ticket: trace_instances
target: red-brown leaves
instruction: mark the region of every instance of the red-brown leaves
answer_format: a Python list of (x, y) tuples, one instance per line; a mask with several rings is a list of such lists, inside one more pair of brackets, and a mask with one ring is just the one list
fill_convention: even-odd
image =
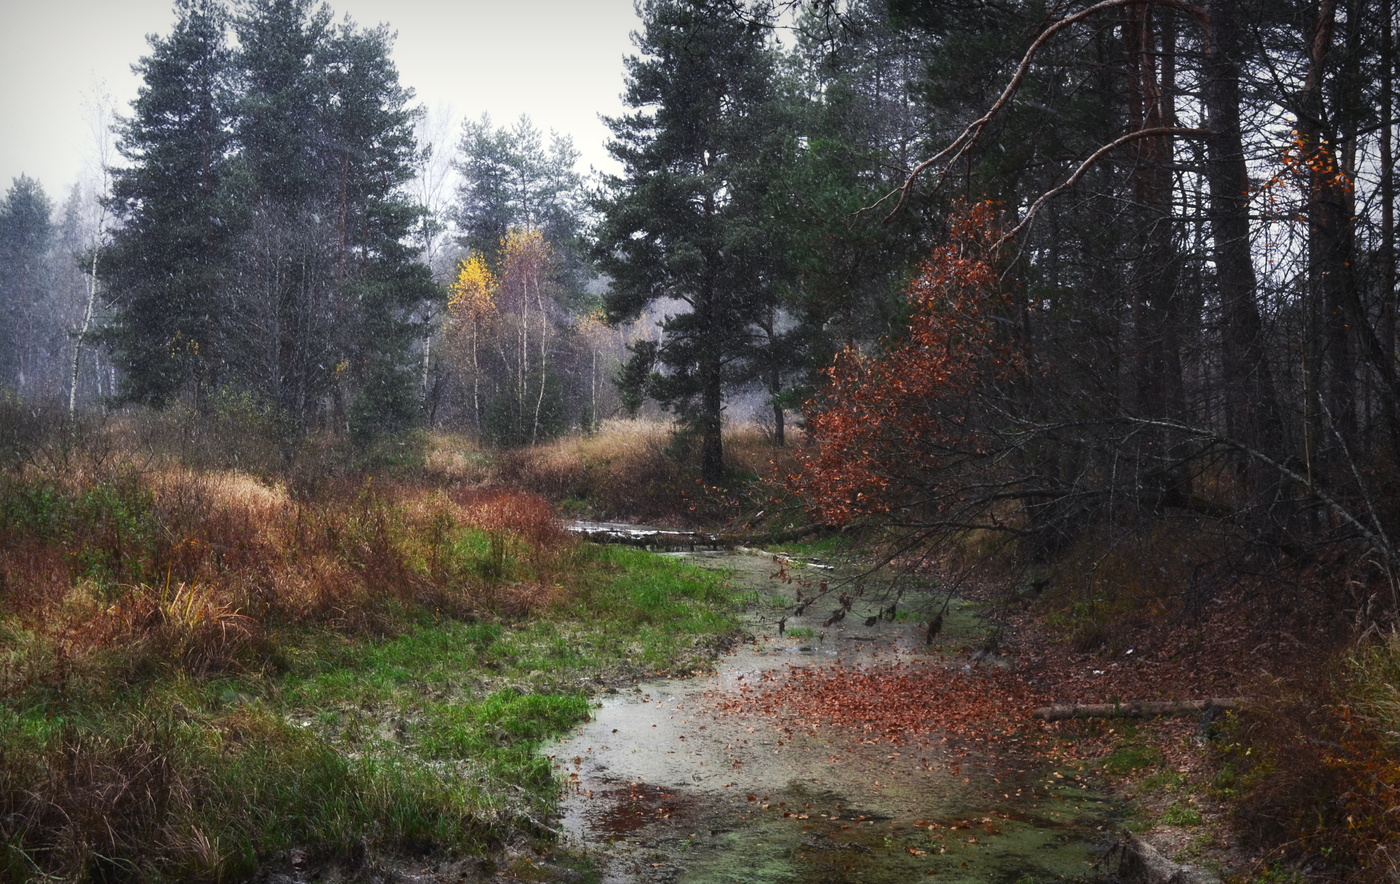
[(879, 742), (897, 746), (931, 743), (946, 735), (979, 742), (1002, 739), (1027, 727), (1030, 710), (1045, 701), (1014, 674), (1000, 669), (970, 670), (951, 669), (939, 663), (913, 660), (868, 667), (846, 665), (791, 668), (762, 674), (755, 685), (742, 685), (737, 695), (720, 698), (717, 705), (725, 711), (770, 716), (784, 731), (844, 730), (864, 742)]
[(906, 292), (911, 314), (906, 335), (872, 356), (848, 347), (826, 372), (831, 382), (818, 401), (809, 404), (808, 431), (813, 447), (802, 459), (802, 471), (790, 479), (819, 519), (841, 525), (858, 516), (885, 513), (926, 492), (929, 477), (947, 463), (977, 452), (980, 447), (967, 404), (981, 388), (1003, 377), (1020, 364), (1019, 354), (994, 318), (1009, 312), (1009, 298), (1003, 293), (989, 253), (997, 230), (992, 206), (979, 203), (954, 220), (949, 240), (934, 250)]

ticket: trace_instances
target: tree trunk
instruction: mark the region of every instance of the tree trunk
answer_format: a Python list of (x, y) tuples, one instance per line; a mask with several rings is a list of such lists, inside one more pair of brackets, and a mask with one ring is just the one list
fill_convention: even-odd
[(545, 397), (548, 361), (549, 327), (549, 312), (545, 303), (544, 286), (542, 281), (537, 281), (536, 296), (540, 317), (539, 352), (539, 382), (534, 411), (531, 439), (532, 444), (538, 444), (543, 402)]
[(1219, 884), (1219, 879), (1204, 871), (1190, 866), (1179, 865), (1168, 860), (1150, 845), (1131, 833), (1126, 833), (1120, 842), (1114, 845), (1104, 857), (1102, 867), (1104, 872), (1113, 875), (1113, 880), (1129, 884)]
[(1324, 122), (1329, 118), (1322, 89), (1336, 26), (1334, 0), (1321, 0), (1311, 38), (1309, 70), (1299, 95), (1298, 122), (1300, 144), (1308, 171), (1306, 214), (1308, 222), (1308, 291), (1313, 332), (1305, 343), (1311, 365), (1310, 394), (1326, 404), (1308, 425), (1319, 446), (1331, 442), (1318, 432), (1324, 426), (1350, 446), (1355, 442), (1357, 426), (1355, 390), (1356, 368), (1350, 325), (1347, 288), (1353, 285), (1350, 255), (1351, 234), (1336, 137), (1330, 137)]
[(720, 359), (708, 344), (699, 367), (702, 380), (702, 411), (699, 419), (701, 432), (701, 454), (700, 458), (701, 476), (706, 485), (719, 486), (724, 479), (724, 465), (722, 435), (722, 412), (723, 406)]
[[(1387, 359), (1393, 359), (1397, 342), (1397, 278), (1395, 234), (1396, 164), (1394, 149), (1394, 133), (1396, 122), (1394, 114), (1394, 76), (1395, 60), (1393, 0), (1382, 0), (1381, 13), (1383, 21), (1381, 79), (1380, 153), (1381, 227), (1380, 255), (1382, 282), (1380, 349)], [(1392, 457), (1400, 457), (1400, 417), (1396, 416), (1398, 407), (1393, 396), (1383, 396), (1382, 412), (1387, 419)]]
[[(1138, 413), (1179, 422), (1185, 418), (1180, 336), (1181, 310), (1178, 282), (1179, 257), (1175, 241), (1172, 169), (1175, 139), (1169, 135), (1136, 139), (1130, 146), (1131, 187), (1137, 211), (1136, 251), (1130, 277), (1133, 316), (1134, 370)], [(1175, 34), (1170, 10), (1157, 11), (1145, 4), (1129, 10), (1123, 31), (1127, 58), (1129, 127), (1135, 130), (1175, 126)], [(1155, 432), (1148, 453), (1149, 494), (1166, 504), (1190, 498), (1190, 478), (1178, 464), (1182, 460), (1165, 431)]]
[(75, 414), (82, 351), (95, 309), (98, 287), (98, 263), (100, 235), (105, 216), (105, 208), (98, 225), (98, 233), (94, 238), (92, 262), (89, 270), (88, 289), (82, 322), (75, 336), (69, 383), (69, 395), (68, 410), (70, 417)]
[(706, 485), (719, 486), (724, 478), (722, 431), (723, 398), (721, 338), (730, 331), (719, 328), (718, 294), (715, 280), (708, 277), (694, 307), (699, 316), (697, 369), (700, 383), (700, 410), (698, 421), (701, 439), (700, 466), (701, 478)]
[[(1283, 444), (1279, 402), (1267, 361), (1263, 325), (1257, 301), (1257, 283), (1250, 243), (1249, 183), (1241, 127), (1240, 71), (1243, 43), (1235, 0), (1209, 0), (1206, 5), (1207, 41), (1202, 94), (1208, 128), (1205, 176), (1210, 195), (1210, 224), (1214, 242), (1214, 263), (1221, 310), (1220, 351), (1226, 411), (1223, 424), (1226, 436), (1256, 450), (1277, 456)], [(1236, 466), (1256, 503), (1262, 503), (1272, 480), (1243, 458)]]

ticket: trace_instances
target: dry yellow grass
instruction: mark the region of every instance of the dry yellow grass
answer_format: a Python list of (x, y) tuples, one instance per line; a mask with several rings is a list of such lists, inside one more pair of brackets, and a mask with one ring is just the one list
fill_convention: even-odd
[[(544, 495), (566, 508), (602, 519), (665, 523), (685, 522), (714, 524), (734, 517), (740, 504), (734, 489), (704, 487), (699, 481), (693, 441), (677, 435), (674, 423), (645, 420), (613, 420), (605, 422), (596, 433), (569, 436), (543, 445), (503, 453), (500, 457), (500, 480)], [(775, 449), (761, 427), (738, 425), (725, 429), (726, 461), (739, 484), (782, 476), (794, 469), (792, 448)]]
[(501, 479), (561, 502), (585, 501), (589, 511), (599, 518), (644, 520), (672, 515), (687, 486), (687, 467), (673, 456), (673, 428), (670, 424), (638, 420), (613, 420), (605, 422), (596, 433), (562, 438), (548, 444), (504, 453), (501, 457)]
[(429, 434), (425, 456), (425, 470), (430, 477), (444, 484), (490, 485), (497, 480), (497, 472), (494, 456), (467, 436), (459, 433), (435, 432)]
[(21, 683), (85, 667), (102, 657), (132, 671), (168, 665), (199, 675), (260, 665), (269, 624), (322, 624), (337, 630), (378, 634), (393, 629), (398, 612), (424, 608), (450, 615), (519, 615), (562, 600), (569, 584), (566, 561), (574, 545), (546, 500), (530, 494), (458, 484), (450, 491), (397, 482), (357, 478), (323, 482), (314, 495), (291, 494), (285, 486), (232, 470), (200, 471), (167, 462), (135, 472), (128, 458), (111, 458), (103, 470), (15, 471), (1, 478), (0, 587), (6, 587), (6, 620), (51, 649), (33, 658), (64, 660), (43, 672), (0, 665), (0, 683)]

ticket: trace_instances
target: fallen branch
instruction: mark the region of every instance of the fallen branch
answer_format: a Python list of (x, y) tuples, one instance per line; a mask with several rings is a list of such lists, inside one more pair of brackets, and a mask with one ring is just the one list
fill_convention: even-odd
[(1142, 718), (1162, 716), (1199, 715), (1235, 708), (1242, 700), (1235, 698), (1213, 698), (1208, 699), (1185, 701), (1147, 701), (1105, 704), (1060, 704), (1034, 709), (1033, 717), (1049, 721), (1059, 721), (1077, 718)]

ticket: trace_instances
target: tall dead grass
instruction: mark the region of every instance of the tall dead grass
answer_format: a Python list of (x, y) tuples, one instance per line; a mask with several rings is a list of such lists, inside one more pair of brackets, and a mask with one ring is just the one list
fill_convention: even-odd
[(437, 467), (457, 476), (438, 487), (403, 471), (389, 479), (343, 468), (339, 455), (319, 460), (302, 451), (291, 467), (271, 468), (281, 453), (229, 442), (238, 470), (182, 456), (208, 429), (185, 430), (166, 416), (144, 420), (129, 416), (83, 426), (63, 421), (0, 427), (0, 745), (0, 880), (251, 880), (259, 857), (300, 844), (350, 857), (370, 845), (413, 851), (485, 837), (488, 827), (465, 800), (474, 788), (412, 763), (356, 761), (325, 740), (287, 721), (254, 685), (273, 685), (288, 666), (317, 666), (356, 645), (324, 634), (385, 635), (447, 617), (496, 620), (523, 617), (572, 600), (579, 569), (579, 551), (543, 496), (482, 486), (491, 478), (469, 457)]
[(642, 420), (608, 420), (594, 434), (566, 437), (541, 446), (505, 452), (500, 455), (500, 477), (503, 481), (565, 503), (566, 507), (585, 508), (590, 515), (600, 519), (646, 521), (674, 516), (692, 481), (682, 460), (675, 455), (672, 425)]
[[(567, 511), (597, 519), (634, 522), (715, 524), (734, 521), (746, 512), (763, 508), (752, 499), (762, 481), (792, 470), (791, 448), (775, 449), (760, 428), (746, 425), (730, 428), (725, 433), (726, 461), (734, 480), (723, 487), (707, 487), (700, 482), (697, 471), (698, 455), (694, 440), (678, 433), (674, 423), (644, 420), (608, 420), (593, 434), (564, 437), (539, 446), (500, 453), (497, 480), (541, 494), (558, 503)], [(773, 486), (758, 489), (759, 498), (772, 493)]]
[(1250, 845), (1276, 851), (1276, 855), (1328, 868), (1330, 880), (1364, 884), (1400, 881), (1400, 708), (1400, 637), (1373, 639), (1338, 659), (1301, 665), (1293, 676), (1262, 687), (1253, 703), (1240, 710), (1231, 725), (1224, 749), (1224, 786), (1238, 795), (1232, 806), (1243, 836)]
[(77, 471), (64, 475), (30, 471), (0, 475), (0, 626), (25, 633), (27, 651), (0, 662), (0, 682), (11, 690), (37, 682), (62, 682), (75, 672), (94, 667), (125, 672), (132, 678), (171, 668), (196, 676), (261, 667), (273, 656), (266, 640), (271, 628), (317, 625), (350, 633), (387, 634), (422, 611), (453, 617), (518, 616), (566, 596), (572, 542), (543, 498), (513, 491), (441, 493), (406, 483), (344, 480), (326, 483), (316, 498), (295, 497), (283, 486), (234, 471), (199, 471), (168, 464), (141, 473)]

